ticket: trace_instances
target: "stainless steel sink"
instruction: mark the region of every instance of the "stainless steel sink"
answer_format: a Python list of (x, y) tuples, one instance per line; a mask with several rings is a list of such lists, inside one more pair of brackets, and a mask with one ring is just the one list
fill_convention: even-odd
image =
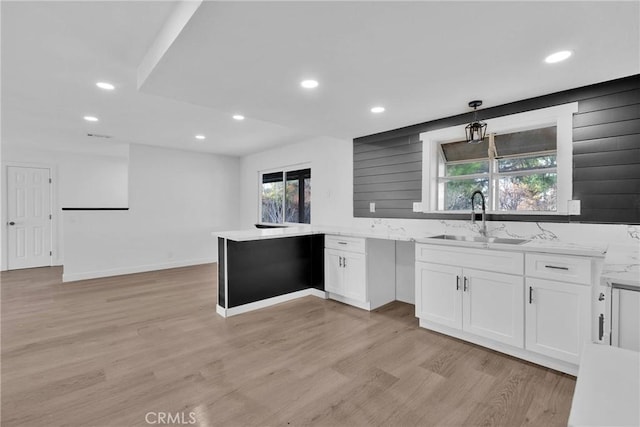
[(452, 235), (438, 235), (430, 237), (430, 238), (443, 240), (447, 240), (467, 242), (488, 243), (505, 244), (509, 244), (518, 245), (524, 243), (529, 241), (525, 239), (504, 238), (490, 237), (477, 236), (477, 237), (472, 236)]

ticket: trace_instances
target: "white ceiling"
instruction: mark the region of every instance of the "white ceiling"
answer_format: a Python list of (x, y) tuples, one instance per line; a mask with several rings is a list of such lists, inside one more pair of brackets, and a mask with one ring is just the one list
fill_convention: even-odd
[[(86, 136), (87, 132), (112, 135), (113, 140), (233, 155), (241, 155), (318, 136), (347, 139), (465, 112), (470, 99), (482, 99), (486, 107), (640, 73), (640, 2), (480, 2), (203, 2), (138, 88), (136, 72), (164, 26), (178, 9), (178, 2), (157, 1), (79, 2), (2, 2), (2, 143), (56, 147), (105, 143)], [(549, 65), (542, 61), (547, 54), (562, 49), (574, 50), (574, 56), (564, 63)], [(321, 84), (314, 92), (299, 88), (299, 80), (315, 77)], [(116, 84), (116, 90), (108, 94), (94, 86), (101, 79)], [(378, 116), (369, 112), (370, 106), (382, 103), (388, 110)], [(99, 123), (83, 122), (82, 115), (98, 115)], [(230, 118), (238, 111), (248, 118), (240, 123)], [(197, 132), (207, 135), (205, 142), (193, 139)]]

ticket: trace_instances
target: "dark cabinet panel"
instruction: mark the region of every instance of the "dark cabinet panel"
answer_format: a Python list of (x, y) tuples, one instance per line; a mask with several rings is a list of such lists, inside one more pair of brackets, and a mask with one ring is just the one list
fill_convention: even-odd
[(324, 285), (323, 272), (323, 250), (324, 244), (323, 237), (311, 236), (292, 237), (246, 241), (235, 241), (227, 240), (226, 267), (228, 308), (236, 307), (241, 305), (314, 287), (323, 289)]

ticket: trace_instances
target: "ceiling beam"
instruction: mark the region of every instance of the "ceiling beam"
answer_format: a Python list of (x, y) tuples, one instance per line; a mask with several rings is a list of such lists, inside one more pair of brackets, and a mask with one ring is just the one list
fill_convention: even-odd
[(137, 69), (137, 89), (140, 90), (149, 76), (192, 17), (201, 5), (204, 0), (182, 0), (176, 6), (174, 10), (168, 18), (141, 62)]

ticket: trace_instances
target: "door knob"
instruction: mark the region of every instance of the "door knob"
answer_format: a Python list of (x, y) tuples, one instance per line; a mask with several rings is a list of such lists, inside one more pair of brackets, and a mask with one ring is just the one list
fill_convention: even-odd
[(10, 221), (8, 224), (11, 226), (15, 225), (15, 222), (14, 221)]

